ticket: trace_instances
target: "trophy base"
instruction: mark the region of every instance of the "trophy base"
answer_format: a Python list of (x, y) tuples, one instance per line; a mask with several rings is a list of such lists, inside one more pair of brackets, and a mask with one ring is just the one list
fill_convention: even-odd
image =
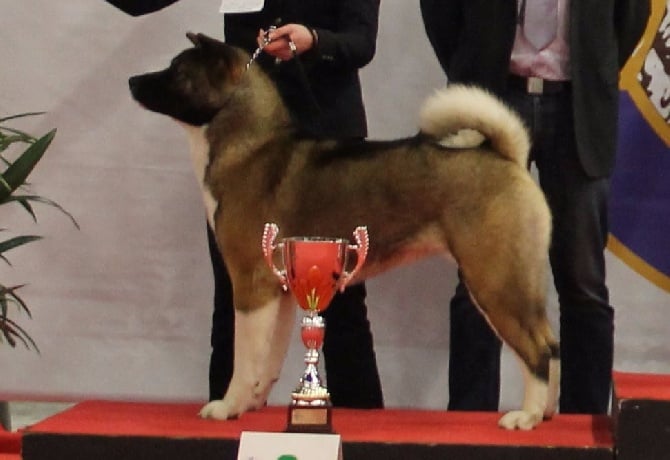
[(329, 404), (324, 406), (290, 405), (288, 408), (288, 422), (286, 432), (303, 433), (334, 433), (332, 426), (332, 406)]

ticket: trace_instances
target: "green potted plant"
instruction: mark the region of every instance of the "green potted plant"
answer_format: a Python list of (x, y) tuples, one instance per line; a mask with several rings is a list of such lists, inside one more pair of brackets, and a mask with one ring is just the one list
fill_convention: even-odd
[[(78, 224), (72, 215), (54, 201), (29, 192), (27, 178), (48, 148), (55, 136), (56, 128), (38, 138), (18, 129), (7, 126), (7, 121), (42, 114), (39, 112), (31, 112), (0, 118), (0, 160), (4, 168), (0, 176), (0, 205), (17, 204), (30, 214), (33, 221), (38, 222), (32, 204), (39, 203), (54, 207), (69, 217), (77, 229)], [(20, 343), (29, 349), (40, 351), (36, 343), (22, 326), (11, 317), (12, 312), (17, 311), (31, 317), (31, 312), (27, 304), (17, 291), (25, 285), (5, 285), (0, 279), (0, 343), (6, 343), (13, 347)], [(0, 259), (11, 266), (10, 260), (6, 256), (7, 252), (13, 249), (41, 239), (40, 235), (19, 235), (4, 239), (0, 238)], [(0, 233), (8, 230), (0, 225)]]

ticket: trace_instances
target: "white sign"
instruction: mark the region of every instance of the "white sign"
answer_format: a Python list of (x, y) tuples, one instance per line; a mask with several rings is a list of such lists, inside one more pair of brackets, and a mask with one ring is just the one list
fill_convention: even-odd
[(281, 433), (251, 432), (244, 431), (241, 436), (237, 460), (342, 460), (340, 435), (334, 434)]
[(263, 8), (264, 4), (264, 0), (223, 0), (220, 9), (220, 13), (235, 13), (254, 12), (259, 11)]

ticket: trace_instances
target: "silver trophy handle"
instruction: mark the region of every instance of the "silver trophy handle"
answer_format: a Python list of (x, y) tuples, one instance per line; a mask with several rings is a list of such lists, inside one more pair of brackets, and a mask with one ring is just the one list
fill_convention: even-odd
[(286, 270), (281, 270), (274, 264), (273, 255), (275, 251), (283, 246), (283, 242), (276, 245), (274, 243), (279, 232), (279, 227), (273, 223), (266, 223), (264, 227), (262, 242), (262, 248), (265, 259), (272, 272), (279, 278), (283, 291), (288, 291), (288, 283), (286, 275)]
[(363, 226), (359, 226), (354, 230), (353, 235), (356, 241), (357, 245), (348, 245), (348, 250), (356, 251), (357, 255), (357, 261), (355, 266), (351, 272), (344, 271), (339, 284), (339, 288), (341, 292), (344, 291), (349, 282), (351, 281), (360, 270), (364, 263), (367, 257), (369, 246), (369, 239), (367, 227)]

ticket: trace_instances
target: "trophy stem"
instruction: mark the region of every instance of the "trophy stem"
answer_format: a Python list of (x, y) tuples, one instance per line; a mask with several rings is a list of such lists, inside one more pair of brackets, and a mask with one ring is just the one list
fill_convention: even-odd
[(301, 335), (303, 343), (307, 349), (304, 356), (305, 369), (296, 389), (292, 394), (292, 401), (293, 405), (302, 406), (326, 406), (330, 404), (330, 396), (319, 374), (318, 366), (320, 359), (320, 349), (322, 345), (325, 332), (325, 321), (316, 311), (310, 311), (308, 315), (302, 318), (301, 325)]
[(307, 349), (304, 356), (305, 369), (296, 389), (291, 395), (292, 403), (289, 409), (289, 423), (286, 431), (301, 432), (318, 432), (327, 433), (332, 432), (331, 411), (332, 407), (329, 393), (319, 373), (320, 349), (323, 343), (325, 332), (325, 320), (315, 311), (311, 311), (301, 319), (301, 336), (303, 343)]

